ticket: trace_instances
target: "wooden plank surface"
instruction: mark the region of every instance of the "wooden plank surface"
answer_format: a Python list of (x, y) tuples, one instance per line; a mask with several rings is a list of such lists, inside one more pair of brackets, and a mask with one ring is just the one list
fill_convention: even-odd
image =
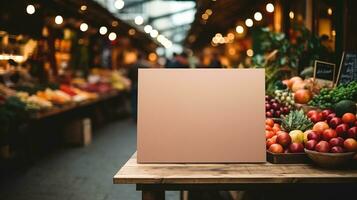
[(113, 180), (114, 184), (232, 184), (269, 183), (357, 183), (357, 169), (330, 170), (318, 168), (312, 165), (306, 164), (272, 164), (268, 163), (252, 164), (138, 164), (136, 158), (136, 152), (121, 169), (114, 175)]

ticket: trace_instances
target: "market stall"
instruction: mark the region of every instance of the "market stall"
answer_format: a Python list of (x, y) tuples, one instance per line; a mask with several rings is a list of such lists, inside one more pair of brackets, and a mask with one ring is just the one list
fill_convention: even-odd
[[(148, 37), (130, 25), (120, 20), (107, 10), (94, 1), (39, 1), (30, 2), (16, 2), (8, 1), (1, 6), (0, 51), (0, 119), (1, 125), (0, 136), (1, 162), (8, 163), (8, 160), (16, 159), (20, 157), (27, 159), (36, 155), (51, 146), (57, 146), (64, 142), (79, 145), (89, 144), (91, 140), (92, 129), (117, 117), (128, 116), (130, 112), (129, 103), (131, 81), (128, 77), (129, 72), (138, 59), (139, 54), (144, 55), (156, 48), (157, 44)], [(15, 26), (19, 22), (25, 26)], [(58, 7), (63, 8), (59, 12)], [(43, 149), (38, 151), (33, 149)]]

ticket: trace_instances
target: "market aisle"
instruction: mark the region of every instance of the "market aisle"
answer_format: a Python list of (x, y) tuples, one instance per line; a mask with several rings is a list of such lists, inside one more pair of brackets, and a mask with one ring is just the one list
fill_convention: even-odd
[[(130, 120), (125, 120), (112, 123), (96, 131), (94, 135), (93, 143), (87, 147), (83, 148), (66, 148), (50, 154), (49, 156), (38, 161), (25, 172), (6, 181), (2, 180), (0, 184), (0, 199), (3, 200), (115, 200), (135, 200), (140, 199), (140, 193), (135, 191), (135, 185), (112, 185), (112, 177), (119, 167), (123, 165), (136, 149), (136, 125)], [(177, 193), (170, 193), (168, 199), (178, 199)]]

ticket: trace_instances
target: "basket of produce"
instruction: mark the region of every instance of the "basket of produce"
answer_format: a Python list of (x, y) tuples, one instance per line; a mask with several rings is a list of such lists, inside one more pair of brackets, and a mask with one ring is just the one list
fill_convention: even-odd
[(309, 159), (304, 152), (305, 143), (307, 142), (307, 136), (313, 124), (308, 118), (302, 110), (294, 110), (287, 115), (282, 117), (281, 119), (276, 119), (275, 120), (267, 118), (266, 123), (266, 138), (267, 160), (272, 163), (277, 164), (309, 163)]
[(315, 123), (311, 131), (307, 135), (307, 141), (305, 147), (305, 151), (311, 160), (318, 165), (322, 167), (329, 168), (333, 168), (341, 166), (351, 160), (357, 151), (357, 124), (356, 117), (355, 113), (345, 113), (339, 118), (337, 114), (330, 110), (324, 110), (320, 112), (314, 110), (310, 110), (307, 114), (311, 121)]
[[(305, 151), (310, 159), (316, 164), (321, 167), (326, 168), (335, 168), (339, 167), (344, 166), (350, 162), (355, 154), (355, 152), (351, 152), (333, 153), (324, 153), (316, 151), (305, 149)], [(322, 144), (319, 146), (323, 146)], [(321, 147), (319, 148), (323, 148), (325, 147)]]

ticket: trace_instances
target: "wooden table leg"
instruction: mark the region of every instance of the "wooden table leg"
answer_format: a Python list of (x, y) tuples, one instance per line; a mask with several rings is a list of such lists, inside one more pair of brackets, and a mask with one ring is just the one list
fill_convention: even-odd
[(180, 191), (180, 200), (188, 200), (188, 191)]
[(142, 200), (165, 200), (165, 191), (142, 191)]

